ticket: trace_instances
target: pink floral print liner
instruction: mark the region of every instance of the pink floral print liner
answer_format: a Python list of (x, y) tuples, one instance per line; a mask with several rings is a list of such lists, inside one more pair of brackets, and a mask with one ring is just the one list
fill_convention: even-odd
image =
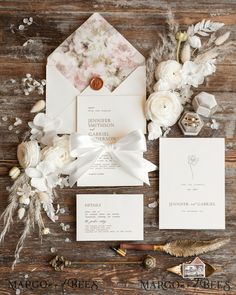
[(48, 65), (53, 65), (80, 91), (84, 90), (89, 84), (92, 77), (99, 76), (103, 79), (105, 85), (111, 92), (139, 66), (145, 64), (145, 59), (125, 38), (98, 13), (95, 13), (84, 23), (57, 48), (48, 58)]

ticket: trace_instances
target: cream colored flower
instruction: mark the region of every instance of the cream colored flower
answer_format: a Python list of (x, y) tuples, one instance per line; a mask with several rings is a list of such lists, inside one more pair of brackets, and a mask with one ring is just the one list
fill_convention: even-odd
[(168, 127), (174, 125), (178, 119), (182, 112), (183, 108), (176, 93), (175, 92), (165, 91), (161, 91), (159, 92), (155, 92), (150, 95), (146, 103), (146, 107), (145, 110), (147, 119), (152, 121), (154, 122), (161, 127)]
[[(165, 81), (165, 89), (162, 88), (157, 90), (173, 90), (179, 88), (179, 87), (181, 83), (181, 72), (180, 74), (181, 68), (181, 64), (174, 60), (167, 60), (169, 61), (164, 61), (160, 63), (156, 69), (155, 74), (155, 76), (157, 80), (161, 79), (162, 81), (162, 86)], [(167, 89), (166, 84), (167, 83), (169, 87)]]
[(189, 37), (189, 43), (192, 48), (196, 48), (197, 49), (201, 48), (201, 39), (197, 36), (191, 36), (193, 37)]
[(160, 127), (157, 123), (153, 122), (150, 122), (148, 125), (148, 138), (149, 140), (153, 140), (159, 138), (161, 135), (162, 137), (162, 131)]
[(74, 159), (70, 156), (69, 141), (69, 136), (65, 135), (64, 136), (55, 138), (52, 146), (45, 147), (42, 151), (42, 160), (48, 162), (53, 165), (57, 168), (61, 168), (72, 161)]
[(25, 168), (32, 167), (36, 167), (40, 160), (41, 155), (40, 150), (40, 148), (37, 142), (37, 141), (32, 140), (34, 141), (22, 142), (19, 146), (18, 144), (17, 153), (17, 157), (21, 167)]

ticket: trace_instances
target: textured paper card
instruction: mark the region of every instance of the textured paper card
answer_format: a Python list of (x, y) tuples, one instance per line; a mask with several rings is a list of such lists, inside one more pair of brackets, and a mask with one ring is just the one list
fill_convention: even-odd
[(223, 138), (160, 138), (160, 191), (159, 214), (159, 225), (160, 229), (225, 229), (225, 144)]
[(99, 241), (132, 240), (143, 240), (143, 195), (139, 194), (133, 195), (121, 195), (113, 194), (101, 195), (79, 194), (77, 197), (77, 241)]
[[(77, 103), (77, 129), (78, 133), (92, 136), (101, 141), (107, 143), (113, 143), (115, 142), (132, 131), (140, 129), (145, 133), (146, 129), (146, 120), (144, 114), (143, 96), (105, 96), (99, 96), (101, 97), (89, 96), (79, 96)], [(143, 183), (122, 169), (117, 163), (113, 161), (109, 153), (104, 153), (89, 170), (86, 174), (81, 177), (77, 186), (134, 186), (143, 185)]]

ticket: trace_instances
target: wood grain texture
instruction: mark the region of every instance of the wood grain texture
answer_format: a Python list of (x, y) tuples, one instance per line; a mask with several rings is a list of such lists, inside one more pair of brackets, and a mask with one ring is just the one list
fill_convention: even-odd
[[(58, 190), (59, 198), (55, 201), (66, 211), (55, 224), (47, 222), (52, 232), (41, 244), (36, 230), (27, 241), (21, 256), (21, 261), (12, 273), (10, 266), (13, 260), (14, 249), (18, 238), (23, 228), (20, 222), (15, 224), (0, 247), (0, 295), (8, 295), (17, 293), (10, 287), (21, 282), (23, 289), (20, 293), (33, 295), (42, 294), (82, 294), (129, 295), (133, 294), (168, 295), (178, 294), (193, 295), (236, 294), (236, 237), (235, 233), (236, 225), (236, 66), (236, 53), (233, 53), (217, 66), (217, 72), (199, 89), (212, 92), (217, 98), (220, 107), (215, 117), (220, 123), (220, 130), (213, 130), (206, 127), (199, 136), (206, 137), (226, 137), (226, 231), (202, 231), (158, 230), (157, 208), (151, 209), (148, 204), (158, 199), (158, 173), (150, 173), (151, 186), (121, 188), (77, 188)], [(30, 73), (36, 78), (45, 78), (46, 57), (94, 12), (99, 12), (113, 25), (139, 50), (146, 56), (155, 43), (158, 33), (166, 31), (165, 20), (168, 7), (172, 8), (176, 18), (184, 28), (188, 25), (206, 18), (224, 22), (232, 32), (231, 39), (236, 40), (236, 4), (235, 0), (199, 1), (186, 0), (176, 1), (154, 0), (94, 0), (90, 1), (78, 0), (41, 0), (25, 0), (19, 1), (5, 0), (0, 2), (0, 201), (0, 213), (7, 205), (7, 186), (12, 185), (7, 173), (13, 165), (17, 165), (16, 148), (23, 138), (27, 128), (27, 122), (33, 117), (29, 112), (34, 103), (42, 97), (38, 94), (24, 95), (21, 89), (20, 80), (26, 73)], [(157, 258), (157, 268), (148, 272), (138, 266), (126, 265), (101, 265), (67, 269), (62, 273), (53, 272), (48, 265), (48, 261), (54, 256), (50, 251), (51, 247), (55, 247), (59, 253), (71, 260), (114, 260), (118, 262), (122, 260), (139, 261), (144, 254), (130, 250), (127, 257), (121, 258), (115, 255), (109, 248), (119, 242), (75, 243), (75, 193), (141, 193), (145, 194), (144, 212), (145, 216), (145, 242), (160, 244), (178, 238), (203, 239), (218, 237), (231, 237), (231, 243), (223, 249), (208, 254), (200, 255), (202, 259), (216, 266), (220, 270), (208, 281), (203, 281), (199, 286), (194, 286), (194, 282), (187, 282), (172, 274), (165, 271), (169, 267), (183, 263), (184, 259), (171, 257), (167, 254), (147, 252)], [(19, 25), (24, 17), (34, 17), (35, 23), (25, 31), (12, 33), (10, 29), (11, 24)], [(158, 165), (158, 141), (148, 142), (148, 151), (145, 156)], [(20, 117), (24, 123), (12, 131), (8, 130), (9, 125), (14, 123), (15, 117)], [(178, 127), (173, 127), (170, 136), (182, 136)], [(69, 232), (62, 232), (60, 224), (62, 222), (71, 226)], [(26, 47), (22, 46), (27, 39), (33, 39), (35, 43)], [(99, 289), (92, 289), (93, 280), (97, 282)], [(149, 285), (142, 285), (140, 281), (149, 281)], [(5, 123), (2, 119), (3, 115), (9, 117)], [(64, 242), (66, 238), (71, 239), (69, 243)], [(227, 291), (227, 284), (231, 286)], [(15, 78), (15, 83), (10, 82)]]

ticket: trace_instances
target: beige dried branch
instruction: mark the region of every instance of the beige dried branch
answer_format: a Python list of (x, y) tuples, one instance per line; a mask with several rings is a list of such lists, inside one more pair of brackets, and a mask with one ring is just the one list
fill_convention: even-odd
[(27, 184), (29, 179), (28, 176), (25, 173), (21, 174), (17, 180), (16, 179), (10, 190), (9, 200), (9, 204), (0, 217), (0, 221), (2, 218), (4, 222), (4, 226), (2, 231), (0, 235), (0, 243), (3, 242), (6, 234), (9, 230), (11, 225), (13, 222), (13, 217), (18, 206), (18, 202), (17, 202), (19, 197), (17, 193), (19, 187), (22, 187), (26, 182)]
[(222, 247), (228, 243), (229, 243), (230, 239), (228, 238), (223, 239), (219, 238), (217, 238), (212, 240), (206, 241), (201, 241), (183, 240), (179, 240), (168, 243), (163, 246), (161, 250), (173, 256), (180, 257), (184, 257), (193, 256), (197, 255), (216, 250)]

